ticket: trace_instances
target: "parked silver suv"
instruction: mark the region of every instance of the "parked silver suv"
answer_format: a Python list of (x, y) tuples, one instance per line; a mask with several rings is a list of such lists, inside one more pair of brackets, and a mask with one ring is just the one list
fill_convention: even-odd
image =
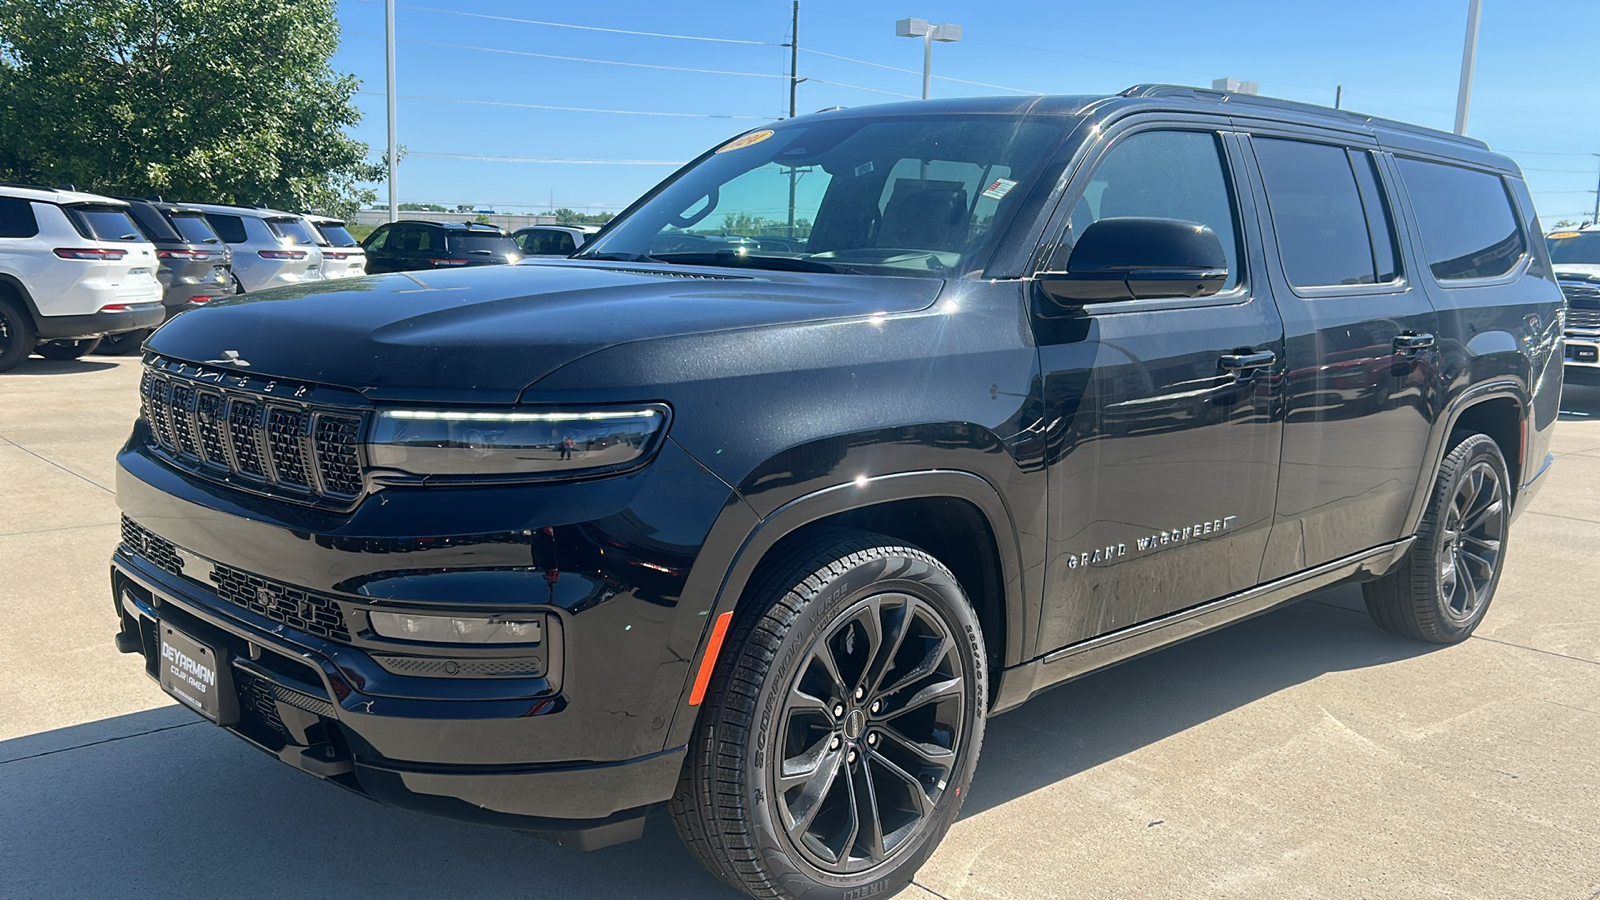
[(311, 226), (299, 215), (273, 209), (196, 203), (185, 205), (202, 211), (213, 228), (233, 252), (232, 266), (236, 292), (242, 292), (322, 280), (323, 253)]
[(344, 220), (312, 214), (306, 214), (303, 218), (310, 224), (319, 245), (322, 249), (324, 261), (322, 274), (325, 279), (360, 276), (366, 274), (367, 256), (360, 243), (349, 231)]

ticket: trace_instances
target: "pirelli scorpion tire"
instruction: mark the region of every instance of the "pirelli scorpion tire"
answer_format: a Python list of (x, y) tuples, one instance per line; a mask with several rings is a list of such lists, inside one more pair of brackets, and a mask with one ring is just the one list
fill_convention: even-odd
[(1440, 644), (1458, 643), (1470, 636), (1487, 611), (1501, 573), (1511, 509), (1508, 469), (1496, 441), (1483, 434), (1458, 435), (1440, 470), (1414, 543), (1405, 561), (1387, 576), (1364, 585), (1366, 607), (1377, 625), (1397, 635)]
[(723, 647), (671, 809), (678, 830), (693, 856), (729, 884), (757, 898), (853, 898), (893, 893), (907, 884), (948, 830), (965, 798), (982, 742), (988, 690), (985, 648), (977, 617), (955, 577), (935, 557), (889, 537), (835, 529), (797, 547), (744, 598)]

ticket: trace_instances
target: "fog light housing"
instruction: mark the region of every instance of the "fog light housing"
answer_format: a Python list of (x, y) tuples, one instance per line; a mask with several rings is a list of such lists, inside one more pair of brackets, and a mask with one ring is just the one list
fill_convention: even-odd
[(370, 626), (375, 633), (385, 638), (433, 643), (480, 644), (536, 644), (542, 640), (542, 617), (507, 618), (498, 616), (434, 615), (373, 611), (368, 614)]

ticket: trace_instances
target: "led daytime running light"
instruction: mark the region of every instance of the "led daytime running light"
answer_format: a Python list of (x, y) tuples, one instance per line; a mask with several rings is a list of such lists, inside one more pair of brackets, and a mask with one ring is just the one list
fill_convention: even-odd
[(382, 414), (395, 419), (428, 421), (503, 422), (568, 422), (628, 419), (659, 416), (660, 412), (652, 408), (623, 411), (555, 412), (484, 412), (417, 410), (387, 410)]

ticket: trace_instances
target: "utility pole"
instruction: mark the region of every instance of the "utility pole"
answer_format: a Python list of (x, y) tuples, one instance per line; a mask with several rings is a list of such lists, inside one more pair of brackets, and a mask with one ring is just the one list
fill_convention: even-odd
[(1342, 105), (1342, 84), (1336, 87), (1335, 109), (1341, 109)]
[[(797, 116), (797, 88), (800, 80), (797, 76), (798, 52), (798, 42), (799, 0), (793, 0), (791, 40), (788, 46), (791, 51), (790, 94), (789, 119)], [(795, 215), (797, 180), (795, 165), (789, 165), (787, 236), (790, 240), (795, 237)]]
[(398, 166), (396, 111), (396, 75), (395, 0), (386, 0), (385, 11), (386, 43), (387, 119), (388, 221), (392, 223), (398, 220), (397, 170)]
[(1464, 135), (1466, 130), (1474, 70), (1481, 4), (1481, 0), (1469, 0), (1467, 28), (1462, 60), (1462, 69), (1458, 92), (1454, 132), (1458, 135)]
[[(1595, 213), (1593, 219), (1591, 220), (1591, 224), (1600, 224), (1600, 184), (1597, 183)], [(1592, 154), (1598, 157), (1600, 157), (1600, 154)]]

